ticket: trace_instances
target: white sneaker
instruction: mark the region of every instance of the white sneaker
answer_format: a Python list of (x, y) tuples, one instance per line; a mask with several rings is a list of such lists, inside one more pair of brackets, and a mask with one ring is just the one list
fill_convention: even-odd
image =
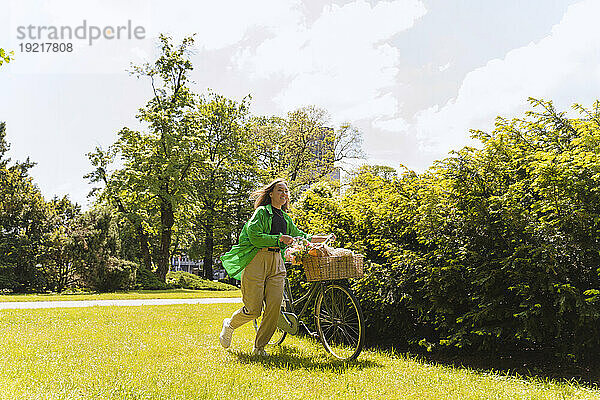
[(226, 348), (230, 347), (232, 338), (232, 336), (234, 329), (229, 324), (230, 320), (231, 319), (227, 318), (223, 320), (222, 330), (219, 336), (219, 340), (222, 347)]
[(252, 355), (255, 356), (265, 357), (269, 355), (268, 354), (264, 349), (265, 348), (258, 348), (254, 347), (252, 351)]

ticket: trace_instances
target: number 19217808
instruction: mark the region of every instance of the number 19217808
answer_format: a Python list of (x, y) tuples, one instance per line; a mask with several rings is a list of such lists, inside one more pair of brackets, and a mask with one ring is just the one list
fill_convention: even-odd
[(55, 52), (53, 53), (62, 52), (73, 52), (73, 43), (56, 43), (46, 42), (40, 43), (34, 42), (32, 43), (21, 43), (19, 44), (21, 52), (36, 53), (46, 53)]

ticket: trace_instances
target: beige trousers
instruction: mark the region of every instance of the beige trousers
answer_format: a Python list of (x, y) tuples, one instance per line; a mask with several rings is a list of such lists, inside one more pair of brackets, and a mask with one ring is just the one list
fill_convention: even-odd
[(264, 311), (260, 325), (255, 337), (255, 348), (263, 348), (269, 342), (276, 329), (281, 307), (286, 272), (283, 260), (279, 251), (272, 252), (263, 247), (241, 273), (241, 286), (242, 298), (244, 306), (235, 312), (232, 316), (229, 324), (234, 329), (259, 317), (264, 306)]

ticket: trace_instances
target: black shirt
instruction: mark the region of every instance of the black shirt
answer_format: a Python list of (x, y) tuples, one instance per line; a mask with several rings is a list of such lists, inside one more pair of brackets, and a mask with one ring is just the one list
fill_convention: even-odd
[(272, 206), (273, 213), (272, 224), (270, 234), (273, 235), (283, 233), (281, 234), (286, 234), (287, 230), (287, 225), (283, 215), (283, 211)]

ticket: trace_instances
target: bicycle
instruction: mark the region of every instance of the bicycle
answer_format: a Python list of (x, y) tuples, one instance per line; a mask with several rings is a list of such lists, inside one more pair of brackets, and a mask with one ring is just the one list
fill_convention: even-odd
[[(345, 361), (356, 359), (360, 353), (364, 344), (365, 334), (365, 326), (363, 314), (358, 301), (350, 289), (338, 281), (322, 281), (312, 282), (307, 293), (295, 300), (293, 299), (289, 281), (286, 276), (281, 311), (278, 322), (278, 326), (269, 344), (280, 345), (288, 334), (295, 335), (300, 332), (301, 325), (312, 338), (318, 338), (328, 352), (338, 359)], [(315, 320), (316, 332), (312, 331), (300, 318), (305, 316), (314, 299), (314, 306), (313, 316)], [(256, 331), (259, 325), (259, 318), (253, 321)], [(295, 311), (304, 303), (299, 313)], [(290, 267), (291, 263), (286, 262), (286, 269)]]

